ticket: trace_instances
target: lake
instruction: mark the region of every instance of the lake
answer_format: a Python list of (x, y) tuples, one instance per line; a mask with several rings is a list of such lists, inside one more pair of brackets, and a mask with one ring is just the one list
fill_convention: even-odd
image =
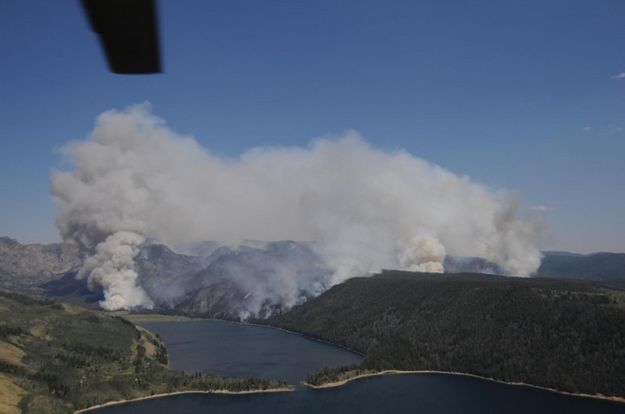
[(192, 320), (188, 321), (137, 323), (142, 327), (160, 335), (167, 347), (170, 367), (182, 371), (210, 373), (228, 376), (249, 376), (269, 378), (296, 384), (305, 379), (306, 375), (321, 369), (326, 366), (333, 367), (360, 363), (362, 356), (344, 349), (282, 330), (268, 327), (215, 320)]
[[(199, 394), (183, 395), (147, 400), (97, 410), (97, 414), (143, 414), (166, 413), (189, 414), (207, 413), (216, 414), (285, 413), (419, 413), (436, 414), (459, 413), (473, 414), (496, 413), (559, 413), (573, 414), (590, 413), (625, 413), (625, 404), (588, 398), (569, 396), (528, 387), (512, 386), (474, 378), (440, 374), (424, 374), (365, 378), (336, 388), (317, 390), (299, 387), (295, 392), (239, 395), (219, 395)], [(187, 322), (155, 322), (138, 324), (161, 335), (169, 350), (171, 366), (178, 369), (219, 373), (225, 375), (252, 375), (284, 380), (294, 384), (302, 380), (307, 374), (323, 367), (358, 363), (361, 357), (344, 349), (271, 328), (217, 321), (191, 321)]]

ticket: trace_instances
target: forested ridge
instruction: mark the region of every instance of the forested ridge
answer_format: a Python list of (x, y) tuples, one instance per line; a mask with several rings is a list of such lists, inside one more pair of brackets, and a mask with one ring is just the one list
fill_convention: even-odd
[(279, 387), (285, 384), (263, 379), (243, 378), (228, 378), (204, 374), (187, 374), (166, 368), (167, 352), (161, 340), (123, 318), (55, 302), (34, 299), (19, 295), (0, 292), (0, 412), (38, 414), (72, 413), (76, 410), (111, 401), (185, 390), (226, 390), (233, 391), (256, 390)]
[(516, 278), (475, 274), (434, 274), (388, 271), (370, 278), (354, 278), (332, 288), (318, 297), (264, 322), (273, 325), (339, 344), (366, 354), (362, 366), (323, 370), (309, 376), (307, 382), (318, 385), (343, 379), (365, 372), (388, 370), (433, 370), (462, 372), (512, 382), (522, 382), (572, 392), (625, 396), (625, 291), (604, 286), (598, 283), (572, 280)]

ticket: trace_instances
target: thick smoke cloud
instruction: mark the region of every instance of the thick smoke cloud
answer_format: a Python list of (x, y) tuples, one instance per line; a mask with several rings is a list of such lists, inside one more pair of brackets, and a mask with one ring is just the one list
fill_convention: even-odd
[(138, 306), (152, 308), (152, 301), (141, 288), (136, 285), (137, 275), (133, 260), (139, 251), (138, 247), (146, 240), (134, 232), (118, 231), (96, 245), (95, 253), (85, 261), (77, 276), (84, 278), (88, 277), (89, 286), (93, 288), (97, 285), (103, 288), (105, 298), (101, 305), (105, 308), (111, 310), (132, 308)]
[[(368, 274), (386, 267), (441, 272), (446, 255), (479, 256), (497, 264), (511, 275), (526, 276), (536, 270), (540, 263), (540, 253), (537, 247), (539, 227), (533, 220), (519, 218), (516, 203), (501, 192), (494, 192), (464, 176), (459, 176), (404, 151), (386, 152), (371, 147), (354, 131), (338, 137), (314, 140), (307, 148), (255, 148), (244, 153), (237, 159), (225, 159), (212, 154), (190, 137), (175, 134), (145, 104), (101, 114), (89, 138), (65, 147), (71, 166), (70, 171), (53, 171), (52, 192), (62, 208), (57, 223), (63, 238), (77, 242), (92, 255), (80, 272), (90, 283), (103, 286), (106, 296), (103, 306), (112, 309), (151, 305), (150, 299), (136, 283), (137, 275), (131, 259), (144, 239), (158, 240), (172, 246), (189, 246), (209, 239), (234, 246), (244, 240), (313, 240), (318, 253), (333, 273), (331, 283), (338, 283), (351, 276)], [(250, 280), (248, 286), (257, 286), (259, 291), (284, 292), (299, 274), (284, 274), (280, 286), (261, 286), (262, 280)]]

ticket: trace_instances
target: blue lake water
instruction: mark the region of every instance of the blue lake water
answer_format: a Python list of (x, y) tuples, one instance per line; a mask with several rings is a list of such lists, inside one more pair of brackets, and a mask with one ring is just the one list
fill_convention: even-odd
[(362, 357), (350, 351), (321, 342), (308, 339), (303, 336), (272, 328), (214, 320), (194, 320), (181, 322), (146, 322), (139, 325), (161, 336), (167, 347), (171, 367), (182, 371), (212, 373), (227, 376), (252, 376), (283, 380), (292, 384), (297, 384), (309, 374), (326, 366), (331, 367), (361, 363)]
[[(427, 414), (546, 413), (578, 414), (587, 413), (625, 413), (625, 404), (588, 398), (569, 396), (528, 387), (512, 386), (474, 378), (436, 374), (375, 377), (355, 381), (341, 387), (318, 390), (300, 387), (295, 392), (240, 395), (191, 394), (154, 399), (99, 409), (97, 414), (143, 414), (166, 413), (186, 414), (315, 413), (423, 413)], [(219, 373), (225, 375), (250, 375), (281, 379), (295, 384), (309, 373), (321, 367), (357, 363), (361, 357), (343, 349), (275, 329), (216, 321), (140, 323), (144, 327), (160, 334), (168, 347), (172, 367), (189, 371), (202, 371)]]

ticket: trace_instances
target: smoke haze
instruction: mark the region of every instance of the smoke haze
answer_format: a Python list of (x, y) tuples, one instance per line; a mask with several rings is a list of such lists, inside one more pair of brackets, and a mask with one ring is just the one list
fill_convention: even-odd
[[(110, 110), (98, 116), (94, 131), (86, 140), (69, 144), (65, 149), (71, 168), (67, 171), (54, 171), (51, 178), (53, 195), (61, 206), (57, 224), (63, 239), (77, 242), (90, 256), (79, 273), (93, 285), (101, 286), (106, 294), (102, 307), (113, 309), (152, 306), (152, 300), (137, 283), (137, 272), (132, 259), (145, 239), (157, 240), (174, 247), (189, 246), (208, 240), (235, 246), (245, 240), (314, 240), (315, 251), (331, 271), (329, 285), (387, 268), (442, 272), (446, 255), (478, 256), (496, 264), (511, 275), (528, 276), (540, 265), (539, 226), (536, 221), (519, 217), (516, 202), (506, 197), (504, 192), (494, 192), (464, 176), (459, 176), (404, 151), (385, 152), (371, 147), (354, 130), (334, 138), (316, 139), (306, 148), (256, 148), (243, 153), (238, 159), (225, 159), (212, 154), (191, 137), (178, 135), (166, 127), (164, 121), (153, 115), (149, 105), (143, 104), (122, 111)], [(298, 281), (300, 273), (284, 270), (277, 279), (246, 277), (245, 288), (272, 296), (297, 297), (300, 293), (290, 291), (310, 284)]]

